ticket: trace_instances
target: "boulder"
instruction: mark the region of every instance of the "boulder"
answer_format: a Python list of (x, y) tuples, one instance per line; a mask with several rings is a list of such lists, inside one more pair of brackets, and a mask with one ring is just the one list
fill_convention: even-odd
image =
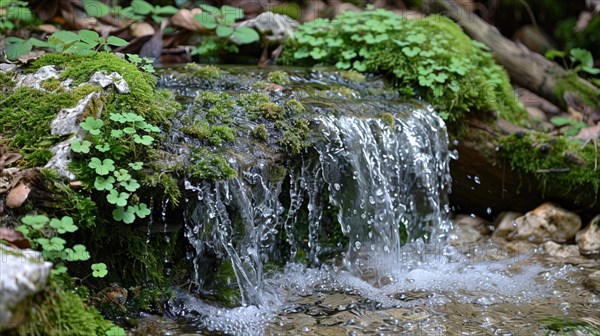
[(581, 227), (581, 218), (576, 214), (559, 207), (551, 203), (543, 203), (542, 205), (520, 217), (515, 219), (516, 231), (510, 234), (509, 238), (524, 240), (540, 243), (551, 240), (560, 243), (565, 242), (574, 238), (577, 232)]
[(515, 212), (508, 211), (506, 212), (501, 212), (496, 218), (493, 224), (495, 228), (493, 235), (494, 238), (506, 238), (510, 234), (516, 229), (515, 219), (521, 217), (523, 213)]
[(16, 326), (21, 322), (25, 315), (25, 311), (31, 307), (29, 300), (34, 294), (40, 291), (44, 288), (53, 263), (43, 261), (40, 252), (29, 250), (21, 250), (0, 244), (0, 256), (2, 261), (0, 265), (0, 308), (0, 331), (6, 329), (12, 328)]
[(18, 75), (16, 81), (16, 87), (26, 86), (42, 90), (42, 87), (39, 85), (44, 81), (50, 79), (59, 79), (59, 73), (53, 65), (47, 65), (39, 68), (36, 72), (32, 74)]
[(579, 247), (580, 252), (587, 255), (592, 254), (600, 254), (600, 214), (593, 219), (590, 222), (583, 230), (579, 231), (576, 235), (576, 241)]

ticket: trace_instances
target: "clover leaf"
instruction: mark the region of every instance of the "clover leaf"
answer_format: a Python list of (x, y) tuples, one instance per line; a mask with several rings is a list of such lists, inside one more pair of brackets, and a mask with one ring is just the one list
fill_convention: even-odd
[(137, 162), (129, 163), (128, 165), (130, 168), (137, 171), (142, 169), (143, 165), (143, 162), (135, 161)]
[(123, 192), (119, 193), (119, 192), (113, 189), (112, 189), (106, 197), (107, 201), (111, 204), (117, 205), (118, 206), (123, 207), (127, 204), (127, 200), (131, 194)]
[(141, 203), (138, 205), (136, 205), (135, 214), (140, 218), (144, 218), (150, 215), (151, 211), (147, 206), (145, 203)]
[(22, 223), (27, 225), (31, 227), (36, 230), (40, 230), (43, 226), (49, 222), (49, 218), (47, 216), (43, 215), (27, 215), (29, 216), (24, 216), (21, 220)]
[(153, 142), (154, 138), (148, 135), (144, 135), (140, 137), (138, 134), (134, 134), (134, 142), (144, 145), (149, 145)]
[(93, 274), (92, 272), (93, 277), (98, 277), (102, 278), (106, 276), (107, 274), (108, 273), (106, 264), (102, 263), (91, 264), (91, 268), (93, 272)]
[(111, 176), (107, 176), (109, 177), (105, 178), (101, 176), (97, 176), (94, 183), (94, 188), (99, 191), (106, 190), (108, 191), (113, 189), (113, 184), (116, 180)]
[(116, 326), (114, 326), (107, 330), (105, 334), (107, 336), (126, 336), (126, 333), (124, 329), (120, 327)]
[(116, 171), (113, 173), (117, 180), (117, 181), (122, 182), (130, 180), (132, 178), (128, 171), (125, 169), (118, 169), (120, 170)]
[(80, 125), (83, 129), (87, 130), (90, 134), (95, 135), (99, 135), (100, 133), (100, 129), (103, 125), (104, 124), (102, 120), (94, 118), (90, 116), (86, 118), (84, 122), (80, 123)]
[(117, 221), (122, 221), (126, 224), (130, 224), (134, 222), (135, 220), (135, 208), (131, 206), (128, 206), (126, 211), (124, 207), (118, 207), (112, 211), (113, 218)]
[(78, 230), (78, 228), (74, 223), (72, 218), (68, 216), (65, 216), (60, 219), (54, 218), (50, 220), (50, 227), (56, 229), (59, 234), (63, 234), (67, 232), (71, 232), (70, 233), (74, 232)]
[(53, 237), (49, 239), (45, 238), (39, 238), (35, 240), (41, 246), (43, 250), (50, 251), (60, 251), (64, 249), (64, 245), (67, 244), (65, 240), (59, 237)]
[(90, 255), (85, 246), (80, 244), (76, 244), (71, 248), (67, 248), (63, 250), (61, 255), (64, 260), (71, 261), (84, 261), (90, 259)]
[(81, 153), (88, 154), (90, 150), (91, 142), (85, 140), (81, 142), (77, 139), (73, 139), (70, 143), (72, 151), (76, 153)]
[(114, 163), (115, 162), (111, 159), (105, 159), (101, 162), (99, 158), (93, 157), (88, 165), (89, 168), (95, 169), (95, 172), (99, 175), (106, 175), (110, 172), (115, 170)]
[(57, 264), (52, 268), (51, 273), (54, 275), (59, 275), (64, 273), (67, 271), (67, 267), (62, 263), (58, 263), (60, 264)]
[(129, 179), (131, 180), (123, 181), (119, 184), (124, 187), (126, 190), (130, 192), (134, 192), (139, 189), (140, 185), (137, 181), (136, 179)]
[(95, 148), (97, 150), (100, 152), (106, 152), (110, 150), (110, 145), (105, 143), (105, 144), (100, 145), (96, 145)]
[(136, 132), (135, 128), (131, 127), (127, 127), (122, 130), (122, 131), (127, 134), (132, 135), (130, 134), (135, 134), (137, 131)]
[(116, 138), (120, 138), (123, 136), (124, 132), (121, 130), (111, 130), (111, 137)]

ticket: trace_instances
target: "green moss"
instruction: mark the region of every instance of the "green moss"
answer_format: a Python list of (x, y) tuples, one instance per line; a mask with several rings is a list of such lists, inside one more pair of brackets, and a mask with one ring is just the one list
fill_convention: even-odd
[(289, 76), (286, 72), (280, 71), (272, 71), (274, 72), (270, 72), (267, 76), (267, 79), (271, 82), (280, 85), (284, 85), (289, 84), (290, 80)]
[(356, 82), (363, 82), (365, 79), (365, 75), (364, 75), (357, 71), (353, 70), (348, 70), (350, 71), (341, 71), (342, 78), (343, 78), (349, 81)]
[(576, 74), (570, 73), (559, 81), (558, 82), (555, 88), (555, 93), (557, 97), (559, 97), (563, 106), (567, 106), (563, 99), (565, 92), (577, 93), (582, 100), (589, 106), (600, 106), (600, 89), (595, 90), (586, 85), (581, 82)]
[(240, 303), (241, 297), (234, 270), (230, 260), (223, 260), (218, 267), (215, 278), (216, 292), (215, 299), (220, 303), (228, 307), (235, 307)]
[(266, 119), (275, 120), (279, 120), (283, 119), (284, 115), (283, 116), (284, 108), (280, 105), (275, 103), (269, 102), (264, 102), (266, 103), (261, 103), (259, 106), (259, 111), (261, 112), (261, 116)]
[(352, 98), (356, 93), (355, 91), (349, 88), (340, 86), (334, 89), (333, 88), (333, 92), (337, 94), (348, 98)]
[(207, 110), (205, 113), (205, 117), (208, 122), (213, 123), (219, 122), (230, 123), (231, 121), (231, 114), (234, 104), (234, 102), (227, 93), (220, 93), (212, 91), (204, 91), (195, 100), (200, 103), (202, 108)]
[(283, 62), (308, 65), (319, 64), (330, 64), (342, 69), (353, 69), (358, 71), (385, 75), (394, 82), (400, 92), (410, 97), (419, 97), (433, 104), (437, 111), (447, 116), (447, 121), (458, 129), (464, 124), (468, 113), (478, 113), (490, 116), (495, 112), (502, 118), (517, 124), (527, 116), (524, 108), (515, 98), (506, 72), (495, 62), (487, 47), (464, 34), (459, 26), (446, 17), (433, 16), (417, 20), (407, 20), (387, 10), (368, 10), (360, 13), (344, 12), (333, 20), (321, 20), (304, 23), (295, 34), (295, 40), (288, 40), (281, 58)]
[(215, 66), (211, 65), (204, 66), (197, 64), (187, 64), (185, 70), (189, 71), (199, 78), (210, 80), (220, 80), (224, 72), (219, 68)]
[(55, 78), (51, 78), (41, 82), (40, 85), (41, 88), (47, 91), (54, 92), (64, 92), (66, 89), (60, 85), (61, 83), (60, 79)]
[(79, 99), (73, 92), (50, 93), (27, 87), (19, 87), (9, 96), (5, 99), (0, 110), (0, 134), (9, 139), (9, 149), (18, 151), (26, 158), (21, 166), (28, 167), (43, 166), (52, 155), (48, 149), (58, 142), (60, 137), (50, 135), (50, 124), (61, 108), (75, 107)]
[(533, 133), (506, 136), (497, 140), (502, 149), (498, 154), (499, 161), (505, 160), (509, 163), (511, 168), (517, 172), (533, 175), (539, 180), (543, 191), (551, 189), (567, 192), (578, 191), (575, 202), (581, 202), (584, 195), (597, 195), (600, 184), (600, 176), (595, 169), (596, 155), (592, 146), (588, 145), (582, 149), (580, 143), (565, 137), (554, 137), (550, 135)]
[(548, 329), (561, 333), (577, 334), (592, 335), (600, 335), (600, 326), (584, 321), (570, 320), (553, 317), (543, 319), (539, 322), (546, 325)]
[(267, 141), (268, 137), (268, 133), (267, 129), (264, 124), (259, 124), (258, 126), (253, 129), (252, 134), (254, 137), (263, 141)]
[(181, 192), (177, 181), (171, 174), (164, 172), (171, 170), (167, 167), (163, 167), (163, 169), (159, 170), (155, 170), (155, 172), (144, 176), (144, 183), (153, 188), (158, 188), (161, 192), (163, 199), (168, 199), (173, 206), (178, 206), (181, 199)]
[(251, 93), (249, 94), (245, 94), (240, 96), (237, 100), (238, 105), (246, 109), (247, 112), (251, 113), (255, 113), (260, 112), (260, 107), (262, 104), (270, 102), (270, 97), (263, 93)]
[(14, 334), (19, 335), (35, 336), (40, 335), (57, 336), (70, 335), (74, 336), (79, 335), (83, 336), (92, 335), (104, 335), (106, 331), (114, 325), (110, 322), (105, 320), (100, 313), (88, 304), (83, 301), (82, 298), (75, 293), (59, 278), (53, 277), (49, 281), (48, 287), (34, 298), (34, 304), (26, 321), (17, 328)]
[(288, 172), (286, 168), (282, 166), (272, 166), (270, 170), (268, 175), (268, 179), (273, 182), (282, 182), (287, 176)]
[(212, 179), (216, 180), (223, 179), (228, 179), (237, 177), (237, 173), (229, 164), (224, 157), (218, 154), (210, 152), (205, 148), (197, 148), (192, 155), (192, 165), (189, 170), (192, 177), (199, 179)]
[(52, 64), (64, 70), (59, 77), (63, 80), (70, 78), (75, 85), (88, 81), (95, 72), (100, 71), (107, 73), (117, 72), (122, 75), (131, 90), (129, 94), (114, 94), (109, 101), (109, 111), (121, 111), (134, 112), (145, 117), (147, 121), (155, 124), (160, 123), (166, 123), (168, 117), (174, 114), (177, 104), (170, 100), (168, 95), (163, 92), (159, 93), (154, 90), (157, 79), (150, 74), (140, 71), (137, 66), (111, 53), (101, 52), (89, 55), (73, 55), (47, 54), (33, 62), (32, 67), (28, 70), (33, 71), (42, 66)]
[(378, 116), (387, 123), (390, 127), (391, 128), (393, 128), (395, 124), (395, 118), (392, 114), (388, 113), (383, 113)]
[(279, 143), (289, 155), (295, 155), (300, 154), (301, 150), (304, 146), (303, 143), (303, 139), (299, 135), (294, 132), (288, 130), (284, 132), (283, 137), (279, 141)]
[(214, 125), (210, 130), (210, 134), (208, 138), (208, 142), (213, 145), (218, 147), (222, 146), (224, 142), (232, 142), (235, 140), (236, 134), (234, 130), (230, 127), (225, 125)]
[(294, 99), (289, 99), (291, 100), (286, 101), (284, 105), (284, 107), (289, 114), (294, 115), (299, 115), (304, 112), (305, 112), (305, 108), (298, 100)]
[(302, 10), (298, 4), (291, 2), (287, 2), (289, 3), (281, 3), (273, 6), (271, 10), (274, 13), (279, 14), (286, 15), (295, 20), (301, 20)]

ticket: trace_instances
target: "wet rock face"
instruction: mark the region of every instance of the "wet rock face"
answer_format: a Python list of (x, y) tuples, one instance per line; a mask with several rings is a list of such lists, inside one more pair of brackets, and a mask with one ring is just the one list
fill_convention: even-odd
[(42, 261), (41, 253), (31, 250), (21, 250), (9, 247), (4, 245), (0, 245), (0, 255), (1, 259), (0, 270), (0, 331), (17, 326), (23, 319), (25, 310), (30, 307), (28, 299), (34, 294), (40, 291), (45, 285), (53, 263)]
[(577, 232), (581, 227), (581, 220), (579, 216), (571, 212), (557, 206), (551, 203), (544, 203), (535, 209), (527, 213), (523, 216), (515, 219), (516, 230), (509, 235), (509, 238), (524, 240), (528, 240), (539, 243), (551, 240), (557, 242), (565, 242), (574, 238)]
[(577, 243), (579, 247), (580, 252), (587, 255), (592, 254), (600, 254), (600, 215), (598, 215), (582, 230), (577, 233), (576, 238)]

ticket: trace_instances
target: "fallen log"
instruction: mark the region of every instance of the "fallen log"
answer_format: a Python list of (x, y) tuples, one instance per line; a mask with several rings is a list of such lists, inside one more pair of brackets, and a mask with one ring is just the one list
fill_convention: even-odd
[(568, 93), (579, 95), (582, 101), (589, 105), (598, 105), (600, 97), (598, 88), (587, 81), (566, 70), (557, 64), (536, 53), (531, 51), (522, 44), (515, 43), (501, 35), (495, 27), (487, 23), (477, 15), (464, 9), (458, 4), (451, 0), (428, 0), (424, 9), (427, 14), (441, 14), (450, 18), (462, 27), (466, 34), (472, 38), (485, 44), (492, 52), (496, 61), (506, 69), (513, 82), (560, 106), (565, 107), (570, 104), (565, 103), (564, 95)]

